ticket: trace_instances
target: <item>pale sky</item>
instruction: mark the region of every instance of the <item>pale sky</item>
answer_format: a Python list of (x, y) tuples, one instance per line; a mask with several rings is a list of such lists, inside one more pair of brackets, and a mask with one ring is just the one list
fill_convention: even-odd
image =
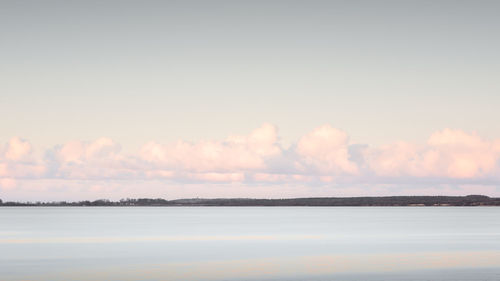
[(220, 197), (235, 196), (272, 197), (401, 194), (459, 194), (480, 193), (500, 196), (500, 82), (500, 1), (91, 1), (0, 1), (0, 198), (20, 200), (142, 196), (179, 197), (191, 196)]

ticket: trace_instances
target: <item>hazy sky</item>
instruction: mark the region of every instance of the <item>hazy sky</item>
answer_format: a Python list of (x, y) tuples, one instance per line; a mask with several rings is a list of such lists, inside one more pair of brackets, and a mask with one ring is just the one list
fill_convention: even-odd
[[(257, 173), (321, 177), (334, 177), (329, 182), (347, 188), (359, 188), (353, 194), (371, 193), (361, 185), (384, 185), (382, 193), (398, 193), (385, 185), (401, 181), (405, 184), (431, 181), (424, 187), (450, 194), (464, 192), (462, 184), (480, 185), (488, 194), (499, 194), (500, 126), (500, 1), (44, 1), (5, 1), (0, 1), (0, 144), (0, 197), (38, 197), (40, 189), (28, 191), (25, 187), (38, 185), (51, 191), (45, 198), (60, 198), (69, 194), (64, 188), (76, 185), (77, 179), (91, 182), (79, 182), (83, 196), (96, 197), (85, 185), (154, 186), (157, 191), (143, 194), (165, 195), (162, 190), (180, 189), (168, 196), (198, 195), (229, 196), (227, 189), (240, 185), (248, 190), (259, 184), (260, 196), (286, 196), (296, 194), (338, 194), (329, 184), (318, 192), (319, 185), (310, 182), (307, 189), (300, 189), (303, 183), (292, 182), (298, 193), (248, 181)], [(152, 179), (145, 174), (159, 170), (188, 174), (209, 173), (236, 174), (230, 183), (221, 184), (223, 190), (180, 192), (196, 186), (183, 181), (165, 182), (163, 177)], [(110, 152), (93, 154), (87, 151), (93, 144), (96, 151), (107, 145), (114, 147), (112, 164), (101, 159)], [(231, 159), (219, 160), (220, 153), (231, 153), (243, 163), (235, 165)], [(56, 156), (71, 144), (72, 157)], [(468, 147), (436, 149), (436, 145), (457, 144)], [(125, 191), (110, 191), (101, 195), (120, 197)], [(28, 173), (25, 165), (37, 166), (37, 172)], [(117, 172), (109, 170), (124, 165), (130, 170)], [(404, 192), (426, 192), (421, 187)], [(377, 157), (390, 157), (385, 163)], [(205, 178), (196, 184), (207, 184)], [(206, 160), (203, 167), (195, 166)]]

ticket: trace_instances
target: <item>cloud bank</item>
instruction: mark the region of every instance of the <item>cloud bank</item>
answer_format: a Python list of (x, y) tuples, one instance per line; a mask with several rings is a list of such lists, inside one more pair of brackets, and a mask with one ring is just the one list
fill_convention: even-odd
[[(290, 147), (283, 147), (280, 141), (277, 128), (270, 124), (264, 124), (247, 135), (231, 135), (223, 140), (205, 140), (197, 142), (180, 141), (169, 143), (150, 141), (135, 153), (125, 154), (117, 142), (105, 137), (90, 141), (74, 141), (54, 146), (46, 151), (37, 151), (33, 144), (19, 137), (13, 137), (0, 148), (0, 190), (3, 196), (11, 194), (37, 194), (41, 192), (57, 192), (62, 196), (73, 190), (112, 196), (126, 196), (131, 189), (138, 188), (132, 194), (148, 195), (148, 191), (155, 190), (154, 194), (175, 190), (179, 197), (183, 194), (196, 196), (200, 194), (206, 197), (228, 197), (240, 195), (253, 195), (263, 197), (281, 197), (317, 195), (379, 195), (400, 194), (398, 187), (407, 187), (404, 193), (413, 194), (427, 193), (434, 194), (488, 193), (493, 196), (500, 193), (496, 186), (500, 185), (500, 140), (486, 140), (475, 133), (446, 129), (434, 133), (422, 144), (401, 141), (379, 146), (351, 143), (346, 132), (328, 125), (324, 125), (314, 129), (300, 138)], [(182, 189), (191, 193), (181, 193)]]

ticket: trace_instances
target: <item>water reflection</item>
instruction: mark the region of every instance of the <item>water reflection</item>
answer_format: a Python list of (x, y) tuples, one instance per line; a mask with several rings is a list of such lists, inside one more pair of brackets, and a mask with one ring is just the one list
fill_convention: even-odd
[(302, 276), (311, 278), (346, 273), (389, 273), (420, 270), (466, 268), (494, 268), (500, 266), (500, 252), (437, 252), (394, 254), (335, 255), (281, 258), (246, 259), (238, 260), (214, 261), (174, 263), (156, 263), (121, 266), (95, 266), (90, 268), (71, 270), (62, 270), (54, 274), (30, 276), (34, 280), (69, 280), (218, 280), (254, 279), (265, 278), (290, 278)]

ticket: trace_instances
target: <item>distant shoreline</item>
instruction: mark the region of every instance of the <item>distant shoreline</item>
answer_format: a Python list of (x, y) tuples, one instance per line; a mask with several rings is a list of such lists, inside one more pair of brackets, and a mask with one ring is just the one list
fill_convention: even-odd
[(500, 206), (500, 198), (489, 197), (482, 195), (470, 195), (466, 196), (395, 196), (373, 197), (325, 197), (303, 198), (277, 199), (226, 198), (210, 199), (197, 198), (168, 200), (159, 198), (153, 199), (149, 198), (129, 199), (122, 199), (118, 201), (113, 201), (102, 199), (91, 201), (82, 201), (70, 202), (66, 201), (48, 202), (14, 202), (10, 201), (4, 202), (0, 199), (0, 207), (13, 207), (17, 206), (34, 207), (55, 207), (59, 206), (64, 207), (128, 207), (135, 206), (142, 207), (146, 206), (159, 207), (205, 206), (222, 207), (271, 207), (275, 206), (290, 207), (298, 206), (315, 207), (421, 207), (470, 206)]

